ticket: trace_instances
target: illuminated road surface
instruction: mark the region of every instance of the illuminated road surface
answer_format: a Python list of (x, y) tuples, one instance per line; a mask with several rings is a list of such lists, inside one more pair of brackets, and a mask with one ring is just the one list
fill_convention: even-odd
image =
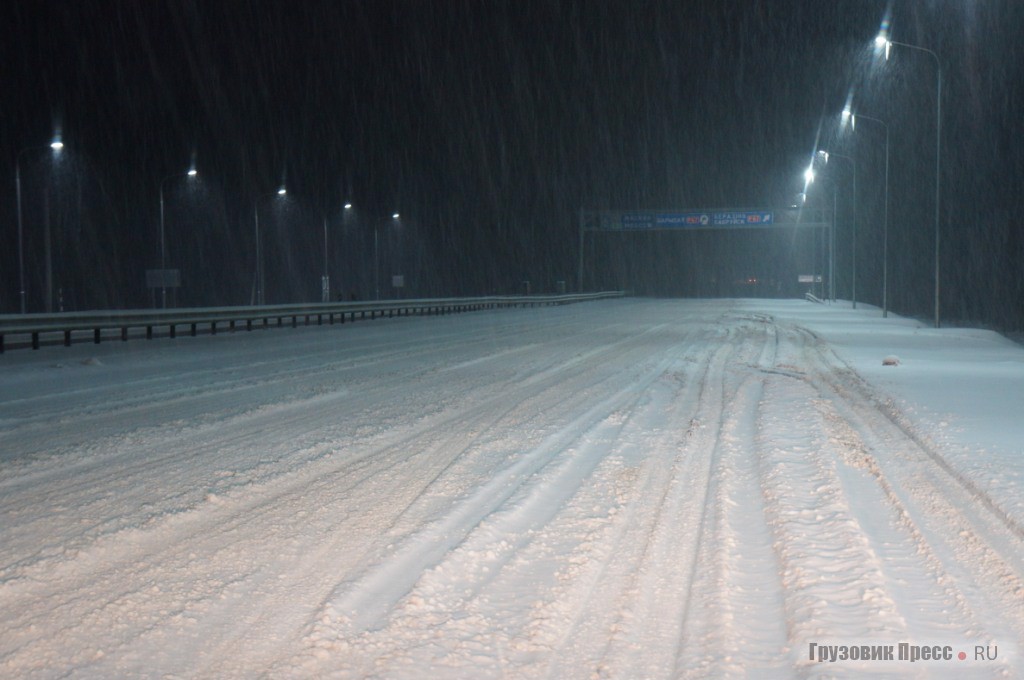
[[(1024, 514), (1016, 486), (999, 486), (999, 459), (967, 470), (926, 420), (858, 373), (822, 336), (775, 313), (811, 303), (621, 300), (560, 307), (369, 322), (352, 325), (8, 353), (0, 358), (0, 676), (14, 678), (654, 678), (872, 676), (1004, 677), (1023, 671), (1016, 649), (1024, 637)], [(931, 662), (811, 660), (809, 644), (884, 647), (902, 642), (947, 647), (970, 658)], [(999, 645), (996, 661), (977, 661), (974, 645)]]

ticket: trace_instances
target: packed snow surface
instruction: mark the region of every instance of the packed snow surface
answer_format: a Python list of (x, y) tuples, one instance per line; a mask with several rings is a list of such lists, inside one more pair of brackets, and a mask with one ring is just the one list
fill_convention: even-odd
[(989, 331), (931, 328), (872, 309), (794, 301), (625, 300), (210, 336), (11, 352), (0, 356), (0, 678), (597, 678), (1024, 677), (1024, 349)]

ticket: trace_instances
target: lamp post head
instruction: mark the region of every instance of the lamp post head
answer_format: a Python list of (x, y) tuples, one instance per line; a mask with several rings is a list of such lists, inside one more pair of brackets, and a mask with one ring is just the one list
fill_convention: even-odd
[(826, 150), (819, 150), (816, 152), (816, 156), (823, 159), (823, 160), (827, 165), (829, 158), (829, 152)]
[(849, 122), (851, 129), (855, 130), (856, 124), (856, 115), (852, 111), (848, 103), (844, 108), (841, 115), (841, 123), (843, 127)]
[(889, 57), (892, 43), (888, 38), (885, 32), (881, 32), (875, 38), (874, 42), (876, 49), (880, 50), (884, 49), (886, 61)]

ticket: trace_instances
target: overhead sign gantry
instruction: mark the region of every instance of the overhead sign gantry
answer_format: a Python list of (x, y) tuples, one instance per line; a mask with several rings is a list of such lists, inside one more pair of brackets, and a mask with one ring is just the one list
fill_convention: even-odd
[(661, 231), (773, 229), (822, 229), (834, 234), (834, 211), (826, 208), (791, 207), (787, 208), (728, 208), (706, 209), (632, 210), (580, 210), (579, 245), (578, 290), (583, 290), (585, 240), (587, 232), (646, 232)]

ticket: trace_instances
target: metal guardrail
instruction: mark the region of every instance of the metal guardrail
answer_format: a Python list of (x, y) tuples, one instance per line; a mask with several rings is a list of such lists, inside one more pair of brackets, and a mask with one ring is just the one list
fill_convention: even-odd
[(118, 339), (125, 341), (133, 337), (176, 337), (182, 328), (192, 337), (201, 332), (215, 334), (220, 330), (236, 331), (240, 328), (250, 331), (254, 328), (292, 326), (334, 324), (386, 317), (447, 314), (496, 308), (556, 305), (623, 296), (622, 291), (581, 294), (483, 297), (372, 301), (236, 307), (78, 312), (52, 314), (0, 315), (0, 350), (26, 348), (38, 349), (44, 344), (70, 344), (90, 340), (98, 345), (104, 339)]

